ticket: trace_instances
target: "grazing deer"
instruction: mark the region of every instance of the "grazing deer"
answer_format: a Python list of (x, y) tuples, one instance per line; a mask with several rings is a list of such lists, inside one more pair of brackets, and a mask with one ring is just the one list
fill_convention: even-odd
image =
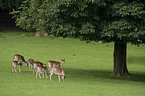
[(23, 56), (19, 54), (15, 54), (14, 57), (14, 61), (23, 61), (26, 65), (27, 67), (28, 65), (28, 64), (25, 60)]
[(43, 72), (43, 79), (44, 77), (44, 72), (46, 76), (47, 79), (47, 69), (46, 64), (42, 65), (40, 63), (37, 67), (36, 76), (37, 79), (37, 75), (39, 72), (39, 78), (41, 78), (40, 74)]
[(50, 74), (50, 81), (51, 79), (51, 75), (52, 77), (53, 73), (57, 75), (58, 75), (59, 80), (60, 82), (60, 76), (61, 76), (64, 83), (64, 79), (67, 78), (63, 70), (64, 69), (62, 69), (58, 67), (50, 67), (52, 68), (48, 68), (50, 69), (48, 70)]
[(55, 61), (51, 61), (53, 60), (48, 61), (48, 64), (49, 68), (54, 67), (61, 67), (64, 62), (65, 64), (65, 59), (62, 59), (62, 62)]
[(34, 64), (33, 69), (33, 75), (35, 70), (36, 73), (37, 71), (37, 67), (41, 65), (43, 66), (43, 63), (39, 62), (40, 61), (36, 61), (32, 64)]
[(29, 67), (29, 71), (31, 66), (31, 70), (32, 72), (32, 68), (34, 64), (34, 60), (33, 59), (29, 59), (28, 61)]
[(19, 68), (19, 72), (21, 72), (20, 68), (23, 64), (21, 61), (13, 61), (12, 64), (12, 72), (15, 72), (13, 71), (18, 72), (16, 70), (16, 66), (18, 66)]

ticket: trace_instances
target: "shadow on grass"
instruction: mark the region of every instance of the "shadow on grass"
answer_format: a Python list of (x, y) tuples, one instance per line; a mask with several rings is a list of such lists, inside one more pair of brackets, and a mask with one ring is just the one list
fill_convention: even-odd
[[(121, 77), (113, 76), (109, 75), (113, 72), (112, 71), (102, 70), (95, 70), (81, 69), (65, 68), (64, 69), (64, 70), (66, 74), (66, 75), (68, 78), (69, 80), (69, 78), (82, 81), (97, 80), (101, 80), (105, 81), (112, 80), (119, 80), (128, 81), (143, 82), (145, 83), (145, 73), (137, 73), (133, 72), (135, 73), (129, 73), (133, 76), (129, 77)], [(36, 75), (37, 74), (33, 74), (32, 71), (24, 70), (23, 69), (21, 75), (22, 73), (25, 74), (29, 74), (30, 78), (31, 76), (35, 77)], [(53, 78), (54, 78), (54, 76), (57, 78), (57, 76), (54, 75)], [(49, 79), (49, 74), (48, 77)]]
[(130, 62), (131, 64), (136, 63), (140, 65), (141, 65), (145, 64), (145, 57), (128, 57), (127, 59), (129, 64)]
[(119, 80), (132, 81), (141, 82), (145, 82), (145, 74), (141, 73), (139, 74), (129, 73), (133, 76), (129, 77), (123, 77), (111, 76), (109, 75), (113, 72), (109, 71), (101, 70), (91, 70), (77, 69), (73, 69), (67, 68), (63, 71), (65, 71), (67, 76), (70, 77), (77, 77), (81, 79), (88, 80), (95, 79), (99, 79), (97, 78), (104, 79), (102, 78), (106, 79)]

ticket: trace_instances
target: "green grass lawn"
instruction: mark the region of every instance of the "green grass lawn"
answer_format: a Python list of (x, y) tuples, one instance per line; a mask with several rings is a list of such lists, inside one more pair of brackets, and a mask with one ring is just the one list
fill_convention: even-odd
[[(129, 44), (127, 50), (128, 54), (127, 59), (128, 65), (128, 69), (132, 77), (128, 78), (114, 77), (110, 76), (113, 69), (113, 43), (104, 44), (100, 43), (92, 42), (88, 44), (86, 42), (71, 38), (67, 38), (41, 37), (34, 37), (35, 33), (31, 32), (26, 32), (6, 31), (2, 31), (0, 34), (0, 96), (144, 96), (145, 94), (145, 46), (142, 45), (139, 47)], [(11, 62), (12, 62), (16, 53), (23, 55), (27, 61), (30, 57), (36, 61), (40, 61), (46, 64), (48, 60), (54, 60), (61, 61), (61, 59), (66, 59), (66, 63), (62, 66), (68, 78), (63, 82), (59, 82), (57, 75), (52, 75), (52, 82), (48, 79), (44, 78), (45, 79), (36, 78), (29, 69), (25, 65), (21, 69), (22, 73), (16, 72), (18, 73), (12, 72), (12, 66)], [(25, 33), (25, 36), (21, 35)], [(2, 36), (8, 36), (5, 38)]]

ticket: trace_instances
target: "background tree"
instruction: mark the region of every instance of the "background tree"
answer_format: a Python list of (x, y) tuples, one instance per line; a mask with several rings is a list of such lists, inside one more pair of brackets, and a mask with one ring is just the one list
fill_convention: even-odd
[(0, 27), (1, 25), (0, 30), (2, 30), (6, 28), (15, 28), (15, 21), (16, 20), (12, 19), (12, 15), (9, 14), (10, 11), (12, 11), (12, 9), (18, 9), (18, 8), (23, 0), (0, 0)]
[(25, 1), (23, 0), (0, 0), (0, 9), (3, 10), (10, 10), (14, 8), (16, 8), (17, 9), (20, 5), (22, 1)]
[(13, 14), (16, 19), (16, 26), (20, 26), (20, 28), (28, 30), (39, 29), (39, 20), (40, 22), (39, 15), (39, 8), (41, 5), (43, 1), (44, 0), (24, 0), (19, 8), (19, 11), (15, 11), (13, 8), (13, 12), (10, 13)]
[[(27, 14), (30, 12), (28, 11), (36, 9), (31, 6), (31, 2), (28, 7), (26, 3), (24, 6), (21, 7), (25, 7), (20, 11), (12, 12), (15, 13), (19, 12), (16, 16), (17, 25), (23, 28), (27, 29), (26, 25), (27, 27), (29, 24), (29, 28), (35, 29), (39, 28), (42, 31), (57, 36), (67, 36), (72, 35), (77, 37), (80, 36), (85, 40), (90, 41), (98, 41), (100, 40), (104, 42), (114, 42), (114, 67), (112, 75), (121, 76), (129, 76), (129, 73), (127, 69), (126, 59), (127, 55), (126, 49), (127, 47), (127, 42), (132, 42), (130, 43), (136, 44), (145, 43), (145, 30), (144, 32), (145, 26), (145, 1), (141, 0), (135, 1), (137, 0), (65, 0), (45, 0), (40, 3), (39, 7), (35, 8), (40, 10), (39, 11), (37, 10), (36, 14), (32, 13), (32, 14)], [(25, 2), (29, 2), (33, 1), (34, 2), (38, 2), (34, 5), (38, 5), (39, 0), (26, 0)], [(32, 18), (34, 22), (29, 23), (22, 24), (25, 22), (31, 21)], [(26, 14), (28, 15), (22, 15)], [(34, 16), (29, 16), (32, 15)]]

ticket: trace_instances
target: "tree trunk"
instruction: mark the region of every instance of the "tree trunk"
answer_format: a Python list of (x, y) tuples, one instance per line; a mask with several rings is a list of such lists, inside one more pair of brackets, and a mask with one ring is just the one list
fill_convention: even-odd
[(119, 76), (125, 76), (129, 77), (130, 76), (127, 68), (126, 60), (127, 54), (126, 55), (127, 51), (126, 52), (127, 48), (127, 43), (121, 42), (115, 42), (114, 47), (114, 66), (113, 73), (110, 75)]

